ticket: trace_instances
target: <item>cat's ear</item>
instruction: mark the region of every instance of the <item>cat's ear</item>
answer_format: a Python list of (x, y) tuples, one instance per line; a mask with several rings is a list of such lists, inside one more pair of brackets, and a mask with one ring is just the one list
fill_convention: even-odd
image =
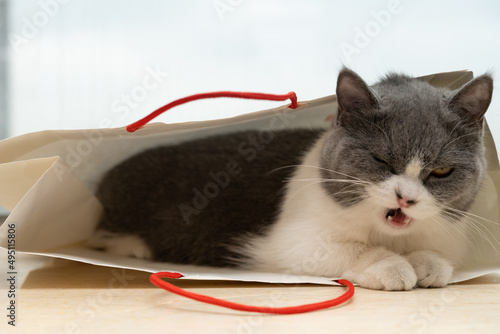
[(456, 93), (450, 100), (448, 107), (466, 121), (475, 123), (479, 122), (481, 125), (483, 117), (489, 106), (491, 101), (493, 88), (493, 81), (490, 75), (486, 74), (478, 77), (467, 84)]
[(360, 111), (378, 108), (379, 104), (378, 101), (368, 86), (363, 80), (363, 79), (350, 69), (344, 68), (339, 74), (337, 82), (337, 86), (336, 90), (338, 106), (339, 106), (337, 122), (341, 124), (344, 122), (341, 122), (350, 116), (348, 115)]

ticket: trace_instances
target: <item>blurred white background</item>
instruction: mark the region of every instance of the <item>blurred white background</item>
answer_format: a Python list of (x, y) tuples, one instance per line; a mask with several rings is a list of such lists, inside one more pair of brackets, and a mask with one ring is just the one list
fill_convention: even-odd
[[(7, 0), (8, 37), (7, 46), (7, 122), (5, 137), (46, 129), (70, 129), (124, 126), (175, 99), (196, 93), (221, 90), (255, 91), (280, 94), (295, 90), (300, 100), (308, 100), (334, 94), (337, 74), (342, 64), (349, 65), (371, 84), (389, 70), (400, 71), (416, 76), (440, 72), (468, 69), (479, 75), (490, 69), (500, 83), (500, 3), (496, 1), (426, 1), (384, 0), (379, 1), (277, 0), (196, 0), (184, 1), (142, 0)], [(179, 122), (220, 118), (277, 106), (285, 103), (216, 99), (181, 106), (157, 119), (164, 122)], [(500, 91), (496, 84), (497, 92), (487, 118), (498, 142), (500, 138)]]

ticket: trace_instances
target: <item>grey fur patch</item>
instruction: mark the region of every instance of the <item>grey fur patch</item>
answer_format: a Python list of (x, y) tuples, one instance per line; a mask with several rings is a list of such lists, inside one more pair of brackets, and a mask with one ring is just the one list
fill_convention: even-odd
[(106, 210), (98, 228), (111, 232), (134, 234), (142, 238), (151, 248), (154, 259), (160, 261), (219, 266), (233, 266), (231, 259), (241, 257), (227, 249), (237, 237), (248, 233), (260, 234), (275, 220), (283, 196), (286, 179), (290, 177), (303, 154), (312, 146), (323, 130), (288, 130), (270, 133), (255, 131), (218, 136), (194, 141), (175, 146), (154, 148), (133, 157), (114, 168), (102, 180), (97, 195)]

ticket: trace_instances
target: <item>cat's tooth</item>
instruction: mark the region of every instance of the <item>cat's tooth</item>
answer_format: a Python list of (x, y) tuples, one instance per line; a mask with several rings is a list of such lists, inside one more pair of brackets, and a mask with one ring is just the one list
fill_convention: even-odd
[(394, 217), (395, 216), (389, 216), (387, 217), (389, 221), (392, 221)]
[(408, 218), (405, 218), (404, 223), (407, 224), (410, 222), (411, 218), (410, 217), (406, 217)]

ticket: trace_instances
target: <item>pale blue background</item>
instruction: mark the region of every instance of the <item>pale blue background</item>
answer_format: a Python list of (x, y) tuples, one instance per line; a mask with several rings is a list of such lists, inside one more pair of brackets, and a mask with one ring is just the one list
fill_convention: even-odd
[[(300, 100), (314, 99), (335, 93), (336, 74), (343, 63), (350, 66), (371, 84), (389, 70), (401, 71), (416, 76), (439, 72), (469, 69), (478, 74), (491, 70), (500, 83), (500, 6), (498, 1), (400, 1), (397, 15), (384, 16), (391, 1), (263, 0), (202, 0), (176, 1), (154, 0), (17, 0), (11, 1), (10, 22), (9, 108), (10, 112), (9, 136), (45, 129), (96, 128), (102, 126), (123, 126), (138, 119), (171, 100), (195, 93), (220, 90), (239, 90), (277, 93), (296, 92)], [(222, 99), (195, 103), (181, 107), (161, 117), (159, 121), (174, 122), (219, 118), (272, 107), (282, 104), (274, 102), (251, 102)], [(340, 45), (355, 44), (357, 31), (371, 28), (372, 36), (366, 46), (359, 48), (359, 53), (347, 58)], [(499, 142), (500, 138), (500, 110), (498, 92), (487, 117)], [(148, 91), (141, 88), (148, 75), (148, 68), (156, 68), (169, 74)], [(145, 93), (129, 107), (121, 99), (133, 93)], [(386, 18), (383, 24), (377, 23), (373, 12)]]

